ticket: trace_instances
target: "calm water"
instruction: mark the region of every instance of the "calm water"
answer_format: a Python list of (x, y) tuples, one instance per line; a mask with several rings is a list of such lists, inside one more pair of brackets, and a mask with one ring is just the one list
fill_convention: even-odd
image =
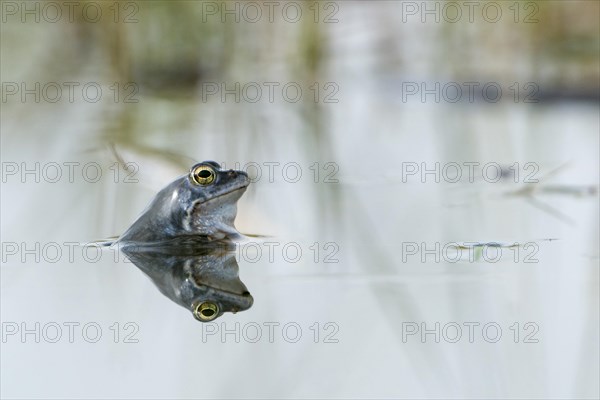
[[(173, 15), (160, 3), (140, 3), (139, 23), (102, 35), (99, 24), (2, 24), (2, 82), (98, 82), (104, 90), (101, 100), (21, 101), (17, 95), (2, 103), (2, 383), (2, 397), (146, 397), (151, 398), (292, 397), (595, 398), (599, 396), (598, 211), (598, 103), (569, 97), (535, 103), (515, 102), (509, 85), (536, 82), (542, 89), (559, 87), (550, 72), (539, 73), (536, 32), (524, 39), (494, 37), (488, 24), (462, 24), (450, 30), (443, 24), (397, 23), (399, 3), (382, 2), (369, 9), (359, 3), (341, 3), (337, 24), (232, 24), (223, 35), (217, 20), (214, 38), (202, 47), (211, 57), (183, 60), (181, 46), (168, 47), (163, 32), (194, 42), (207, 24), (192, 30), (201, 2)], [(255, 180), (239, 202), (237, 226), (242, 233), (268, 236), (238, 244), (236, 255), (240, 279), (255, 299), (252, 307), (205, 324), (160, 293), (152, 281), (120, 252), (75, 246), (121, 233), (133, 222), (159, 189), (186, 171), (195, 162), (209, 159), (248, 171)], [(504, 89), (501, 101), (435, 101), (432, 97), (403, 99), (408, 82), (448, 82), (497, 82)], [(574, 56), (570, 67), (578, 78), (564, 79), (574, 91), (586, 82), (586, 62)], [(206, 95), (224, 82), (255, 83), (236, 96)], [(135, 82), (136, 103), (125, 102), (126, 82)], [(187, 64), (206, 72), (190, 85)], [(270, 103), (264, 82), (280, 82)], [(132, 170), (120, 169), (109, 142)], [(259, 102), (248, 102), (257, 86), (264, 92)], [(296, 85), (304, 95), (297, 103), (289, 100)], [(473, 243), (499, 242), (506, 246), (468, 247)], [(473, 37), (477, 32), (490, 33), (481, 44)], [(554, 31), (542, 21), (533, 31)], [(569, 69), (553, 58), (548, 67)], [(162, 57), (179, 59), (180, 63), (161, 64)], [(161, 26), (160, 14), (175, 27)], [(505, 176), (495, 182), (499, 165)], [(23, 168), (36, 169), (40, 171), (22, 175)], [(287, 94), (278, 89), (293, 82)], [(321, 54), (312, 65), (309, 54)], [(553, 14), (542, 7), (541, 16)]]

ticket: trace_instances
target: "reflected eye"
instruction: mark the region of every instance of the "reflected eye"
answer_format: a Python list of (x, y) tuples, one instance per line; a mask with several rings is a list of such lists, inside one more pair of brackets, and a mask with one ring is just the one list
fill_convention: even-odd
[(215, 180), (216, 176), (214, 169), (208, 166), (204, 165), (200, 165), (194, 169), (191, 173), (191, 178), (196, 184), (203, 185), (209, 185)]
[(210, 321), (216, 318), (218, 314), (219, 310), (218, 306), (214, 303), (210, 302), (203, 302), (195, 307), (193, 313), (195, 318), (203, 322)]

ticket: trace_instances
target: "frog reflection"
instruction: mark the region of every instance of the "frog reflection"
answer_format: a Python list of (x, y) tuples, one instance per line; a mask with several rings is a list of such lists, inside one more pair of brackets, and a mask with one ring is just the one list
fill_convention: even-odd
[(192, 238), (177, 239), (166, 244), (147, 246), (126, 245), (121, 249), (129, 259), (149, 277), (163, 294), (176, 303), (190, 310), (196, 319), (203, 322), (209, 322), (228, 312), (234, 313), (249, 309), (253, 303), (253, 298), (237, 275), (239, 270), (234, 251), (235, 245), (230, 241), (208, 242), (204, 239)]
[(234, 226), (234, 222), (237, 212), (237, 202), (251, 182), (245, 172), (233, 170), (222, 170), (218, 163), (211, 161), (206, 161), (193, 166), (187, 175), (182, 176), (171, 183), (161, 190), (142, 214), (118, 240), (120, 245), (131, 243), (148, 244), (166, 241), (185, 236), (202, 236), (215, 240), (239, 238), (241, 236)]

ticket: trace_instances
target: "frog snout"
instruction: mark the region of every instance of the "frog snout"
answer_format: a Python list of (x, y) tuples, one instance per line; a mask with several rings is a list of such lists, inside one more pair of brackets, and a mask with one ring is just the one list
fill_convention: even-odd
[(247, 183), (249, 183), (249, 177), (247, 173), (243, 171), (232, 170), (228, 170), (226, 174), (227, 174), (227, 178), (232, 179), (239, 179)]
[(234, 178), (238, 176), (239, 175), (248, 177), (246, 176), (248, 176), (246, 172), (242, 171), (230, 170), (226, 172), (229, 178), (230, 177)]

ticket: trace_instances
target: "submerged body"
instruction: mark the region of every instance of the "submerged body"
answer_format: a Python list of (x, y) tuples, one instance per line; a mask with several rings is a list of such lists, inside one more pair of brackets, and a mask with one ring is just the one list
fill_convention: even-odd
[(187, 236), (201, 236), (209, 240), (231, 239), (240, 236), (233, 223), (237, 213), (237, 202), (246, 189), (250, 182), (246, 173), (242, 171), (228, 170), (222, 170), (219, 164), (211, 161), (206, 161), (193, 166), (188, 174), (179, 178), (160, 191), (143, 213), (116, 242), (122, 245), (132, 244), (147, 245), (168, 241)]

